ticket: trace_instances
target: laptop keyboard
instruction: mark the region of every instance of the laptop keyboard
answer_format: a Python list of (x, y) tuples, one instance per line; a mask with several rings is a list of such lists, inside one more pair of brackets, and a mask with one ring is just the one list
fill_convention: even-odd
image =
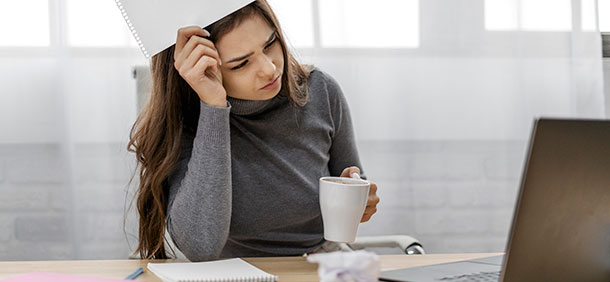
[(469, 274), (454, 276), (439, 278), (435, 279), (439, 281), (465, 282), (467, 281), (471, 282), (495, 282), (499, 281), (500, 276), (500, 272), (498, 271), (496, 272), (484, 272)]

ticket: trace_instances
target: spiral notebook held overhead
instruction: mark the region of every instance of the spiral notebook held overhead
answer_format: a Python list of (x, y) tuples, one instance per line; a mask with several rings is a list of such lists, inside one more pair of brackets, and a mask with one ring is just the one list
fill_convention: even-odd
[(175, 43), (178, 29), (182, 27), (195, 25), (204, 27), (222, 18), (254, 1), (251, 0), (224, 0), (220, 1), (216, 0), (115, 0), (115, 1), (139, 47), (147, 59), (166, 49)]
[(196, 281), (209, 282), (213, 281), (232, 282), (250, 281), (257, 282), (274, 282), (277, 278), (276, 276), (265, 272), (246, 262), (240, 258), (216, 261), (192, 263), (148, 263), (147, 268), (158, 277), (165, 282)]

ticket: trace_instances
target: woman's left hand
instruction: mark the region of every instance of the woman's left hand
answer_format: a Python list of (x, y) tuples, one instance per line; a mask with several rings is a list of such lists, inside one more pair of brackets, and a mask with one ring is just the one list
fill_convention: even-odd
[[(373, 182), (369, 181), (370, 182), (370, 186), (368, 198), (365, 210), (362, 217), (361, 222), (365, 222), (369, 221), (372, 216), (378, 211), (376, 207), (380, 200), (376, 193), (377, 189), (377, 185)], [(357, 173), (360, 177), (360, 168), (353, 166), (351, 167), (345, 168), (341, 174), (341, 177), (350, 177), (351, 179), (353, 173)]]

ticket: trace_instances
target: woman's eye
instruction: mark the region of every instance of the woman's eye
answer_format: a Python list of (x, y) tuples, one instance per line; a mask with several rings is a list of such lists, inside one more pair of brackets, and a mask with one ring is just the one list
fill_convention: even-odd
[(237, 70), (243, 67), (244, 66), (245, 66), (248, 61), (249, 60), (245, 60), (244, 62), (230, 69), (233, 70)]
[[(274, 35), (273, 39), (266, 45), (265, 45), (264, 49), (268, 49), (270, 47), (275, 43), (277, 42), (277, 35)], [(242, 63), (230, 69), (232, 70), (236, 70), (240, 69), (245, 66), (248, 62), (248, 60), (247, 60)]]
[(270, 46), (274, 44), (277, 40), (277, 36), (274, 36), (272, 40), (265, 46), (265, 49), (269, 48)]

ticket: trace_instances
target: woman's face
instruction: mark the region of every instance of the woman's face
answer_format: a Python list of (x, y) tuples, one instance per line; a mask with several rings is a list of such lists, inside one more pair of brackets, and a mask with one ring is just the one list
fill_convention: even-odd
[(223, 79), (223, 84), (229, 96), (236, 98), (248, 100), (266, 100), (272, 98), (280, 92), (284, 64), (283, 51), (275, 30), (258, 14), (245, 20), (235, 28), (220, 38), (215, 44), (222, 62), (221, 70)]

